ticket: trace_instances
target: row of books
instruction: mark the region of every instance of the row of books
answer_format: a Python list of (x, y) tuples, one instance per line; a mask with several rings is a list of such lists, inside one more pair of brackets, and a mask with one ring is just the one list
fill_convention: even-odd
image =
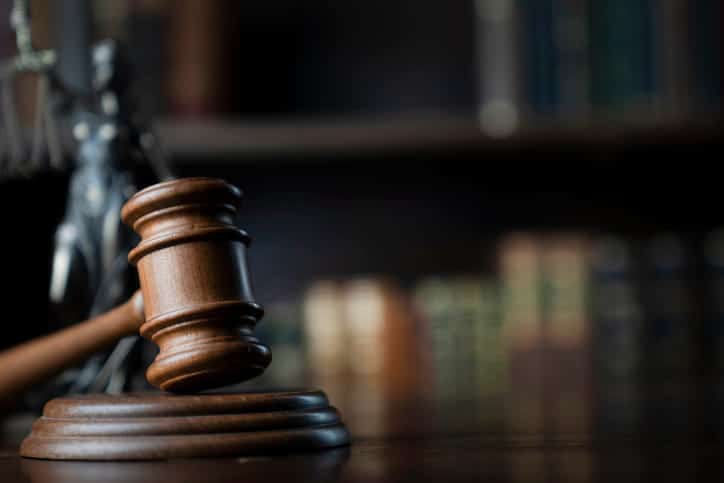
[(722, 20), (721, 2), (714, 0), (477, 0), (480, 114), (483, 127), (492, 133), (508, 134), (524, 118), (555, 117), (565, 120), (629, 116), (636, 119), (653, 115), (665, 118), (679, 118), (703, 113), (720, 112), (722, 84), (721, 70), (722, 44), (721, 30)]
[[(477, 67), (480, 116), (488, 132), (505, 134), (530, 118), (587, 119), (591, 117), (628, 114), (650, 118), (651, 114), (678, 118), (721, 111), (722, 12), (719, 0), (469, 0), (470, 4), (441, 4), (424, 12), (475, 10), (474, 20), (454, 27), (470, 35), (475, 57), (465, 61), (472, 72)], [(289, 20), (271, 7), (266, 15), (252, 7), (216, 1), (178, 0), (148, 0), (129, 2), (98, 1), (93, 1), (97, 35), (120, 39), (128, 45), (134, 64), (141, 105), (153, 114), (168, 113), (175, 116), (225, 114), (234, 109), (234, 64), (238, 58), (235, 49), (244, 27), (233, 19), (256, 15), (273, 26), (277, 16), (281, 23)], [(53, 47), (54, 3), (47, 0), (34, 0), (31, 4), (35, 41), (40, 47)], [(7, 26), (0, 30), (0, 53), (7, 55), (14, 51), (14, 37)], [(324, 6), (315, 3), (320, 19), (295, 17), (296, 22), (323, 22)], [(399, 41), (414, 34), (404, 22), (399, 25)], [(7, 16), (12, 2), (0, 0), (0, 15)], [(258, 46), (272, 50), (269, 37)], [(300, 13), (290, 7), (289, 17)], [(332, 70), (336, 59), (328, 59)], [(394, 44), (388, 50), (396, 53)]]
[(681, 397), (663, 397), (667, 390), (685, 391), (707, 374), (716, 383), (724, 369), (724, 230), (691, 239), (667, 233), (639, 240), (577, 233), (551, 234), (513, 233), (498, 240), (493, 271), (435, 275), (404, 283), (387, 276), (318, 280), (296, 300), (269, 304), (265, 320), (259, 326), (260, 337), (271, 344), (275, 361), (257, 384), (264, 386), (298, 386), (303, 383), (323, 387), (344, 407), (363, 412), (371, 423), (389, 401), (425, 400), (435, 408), (465, 407), (479, 412), (482, 425), (499, 424), (502, 414), (506, 429), (516, 434), (543, 431), (586, 432), (599, 424), (605, 431), (628, 430), (644, 421), (647, 411), (670, 411), (669, 424), (680, 424), (693, 413)]
[[(518, 122), (530, 118), (584, 119), (630, 114), (634, 117), (667, 116), (678, 118), (721, 111), (722, 12), (719, 0), (471, 0), (475, 3), (476, 21), (458, 27), (465, 31), (473, 30), (476, 39), (475, 58), (469, 63), (479, 70), (479, 108), (483, 126), (493, 133), (516, 127)], [(97, 13), (100, 30), (109, 35), (127, 40), (138, 65), (142, 90), (149, 103), (168, 102), (167, 108), (175, 115), (194, 115), (220, 112), (228, 106), (229, 76), (223, 57), (234, 58), (230, 49), (239, 33), (229, 17), (245, 14), (244, 8), (232, 9), (218, 2), (176, 1), (172, 9), (166, 0), (146, 0), (121, 8), (112, 2), (98, 2)], [(400, 24), (400, 37), (408, 35)], [(451, 9), (462, 7), (442, 6)]]
[(563, 364), (549, 373), (569, 375), (556, 379), (570, 381), (593, 372), (600, 381), (634, 381), (640, 378), (684, 377), (701, 364), (719, 365), (724, 310), (724, 234), (715, 232), (694, 247), (675, 235), (662, 235), (643, 242), (631, 242), (615, 237), (589, 237), (578, 234), (554, 235), (514, 234), (499, 241), (496, 273), (427, 277), (407, 287), (385, 276), (316, 281), (299, 301), (270, 304), (266, 320), (260, 325), (261, 337), (271, 343), (276, 359), (269, 376), (278, 384), (297, 384), (304, 379), (354, 378), (377, 381), (380, 385), (407, 393), (428, 389), (438, 396), (461, 397), (473, 390), (477, 396), (500, 394), (518, 383), (511, 380), (514, 374), (539, 380), (528, 371), (557, 359)]

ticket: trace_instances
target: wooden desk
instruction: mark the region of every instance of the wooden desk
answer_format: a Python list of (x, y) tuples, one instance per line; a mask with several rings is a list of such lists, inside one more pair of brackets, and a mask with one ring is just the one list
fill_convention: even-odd
[[(719, 385), (706, 383), (693, 388), (681, 385), (636, 391), (637, 397), (627, 390), (611, 388), (594, 398), (582, 418), (579, 411), (565, 403), (557, 413), (572, 416), (565, 427), (554, 417), (556, 402), (533, 399), (522, 405), (510, 394), (495, 397), (444, 401), (421, 397), (400, 401), (366, 399), (358, 394), (353, 398), (336, 397), (355, 439), (351, 448), (301, 455), (228, 459), (117, 463), (59, 462), (20, 459), (15, 451), (24, 425), (19, 423), (14, 435), (6, 435), (0, 459), (0, 482), (129, 482), (265, 482), (461, 482), (465, 481), (506, 482), (613, 482), (654, 481), (659, 482), (720, 481), (723, 470)], [(543, 408), (540, 419), (531, 414), (531, 408)]]

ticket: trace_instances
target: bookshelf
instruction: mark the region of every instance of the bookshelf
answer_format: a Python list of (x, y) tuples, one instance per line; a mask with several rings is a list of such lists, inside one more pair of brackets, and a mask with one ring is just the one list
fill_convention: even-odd
[(390, 116), (383, 118), (271, 121), (237, 120), (186, 120), (162, 119), (155, 125), (163, 146), (175, 164), (193, 163), (196, 159), (213, 160), (222, 165), (280, 161), (300, 163), (311, 158), (331, 158), (346, 162), (356, 159), (369, 160), (369, 156), (410, 153), (469, 151), (483, 154), (498, 151), (511, 152), (533, 148), (552, 152), (570, 149), (592, 152), (620, 147), (658, 144), (663, 146), (692, 143), (720, 143), (724, 125), (720, 119), (683, 120), (674, 118), (652, 121), (647, 117), (586, 122), (552, 122), (532, 124), (508, 136), (498, 137), (485, 134), (473, 117), (444, 115)]

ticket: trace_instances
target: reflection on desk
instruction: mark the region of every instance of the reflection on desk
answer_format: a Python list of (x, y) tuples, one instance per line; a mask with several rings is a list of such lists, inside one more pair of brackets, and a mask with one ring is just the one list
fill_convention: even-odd
[(336, 401), (351, 429), (354, 441), (350, 448), (315, 453), (266, 457), (114, 463), (66, 462), (20, 459), (16, 452), (18, 441), (4, 440), (5, 453), (0, 454), (0, 480), (4, 483), (29, 482), (37, 483), (106, 481), (135, 483), (156, 481), (257, 482), (423, 482), (502, 481), (529, 483), (548, 481), (594, 482), (615, 480), (619, 483), (638, 481), (718, 481), (722, 473), (721, 418), (721, 390), (713, 381), (672, 381), (665, 385), (642, 385), (635, 398), (627, 388), (607, 387), (603, 396), (598, 392), (584, 412), (575, 411), (574, 420), (586, 413), (587, 424), (577, 429), (569, 425), (557, 425), (566, 409), (565, 399), (537, 398), (538, 385), (518, 386), (515, 395), (505, 393), (493, 398), (462, 397), (455, 401), (443, 401), (421, 394), (413, 398), (397, 399), (378, 394), (374, 405), (361, 387), (353, 390), (335, 387)]

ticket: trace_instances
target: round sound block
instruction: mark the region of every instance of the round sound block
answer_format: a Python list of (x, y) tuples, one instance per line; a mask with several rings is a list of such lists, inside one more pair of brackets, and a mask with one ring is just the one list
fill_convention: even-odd
[(326, 395), (320, 391), (287, 392), (186, 395), (155, 394), (93, 395), (60, 398), (49, 401), (45, 406), (43, 416), (34, 423), (31, 434), (22, 442), (20, 453), (23, 457), (62, 460), (151, 460), (175, 458), (234, 456), (307, 451), (349, 445), (349, 435), (336, 409), (330, 406)]

